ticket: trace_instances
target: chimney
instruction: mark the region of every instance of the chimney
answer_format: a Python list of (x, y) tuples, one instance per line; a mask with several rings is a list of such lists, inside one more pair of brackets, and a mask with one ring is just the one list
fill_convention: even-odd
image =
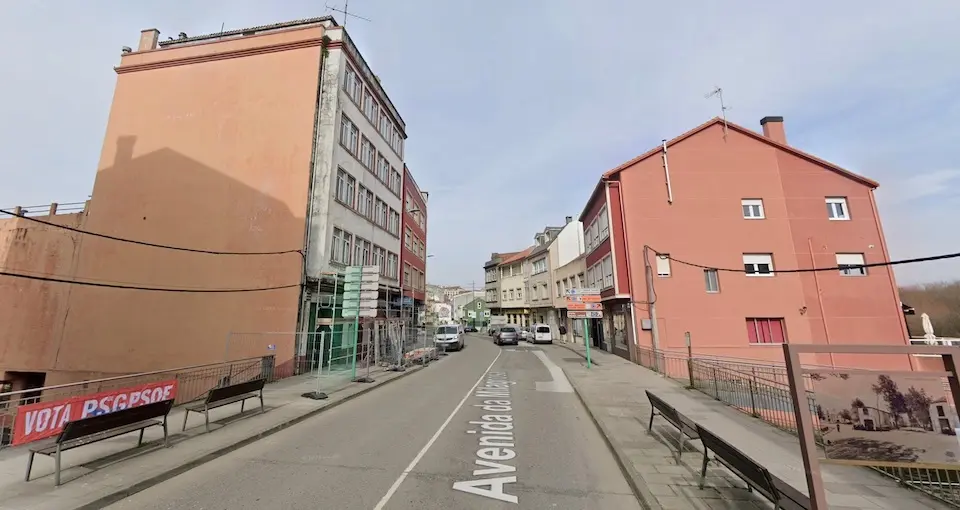
[(767, 116), (760, 120), (762, 128), (763, 135), (772, 140), (785, 145), (787, 144), (782, 116)]
[(566, 216), (565, 219), (565, 224), (567, 224), (571, 223), (573, 219), (572, 216)]
[(160, 32), (154, 28), (152, 29), (146, 29), (141, 31), (141, 34), (138, 49), (137, 51), (147, 51), (157, 49)]

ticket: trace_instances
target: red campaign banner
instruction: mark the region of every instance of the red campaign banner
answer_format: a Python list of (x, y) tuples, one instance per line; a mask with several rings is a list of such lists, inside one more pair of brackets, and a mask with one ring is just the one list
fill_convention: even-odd
[(140, 385), (88, 395), (72, 397), (56, 401), (35, 403), (18, 407), (14, 425), (13, 445), (20, 445), (59, 434), (66, 423), (88, 417), (105, 414), (124, 409), (167, 400), (175, 399), (178, 385), (177, 379)]

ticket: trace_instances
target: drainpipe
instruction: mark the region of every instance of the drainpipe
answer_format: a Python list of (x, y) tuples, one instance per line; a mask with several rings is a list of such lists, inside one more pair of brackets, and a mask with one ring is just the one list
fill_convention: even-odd
[[(818, 302), (824, 331), (826, 344), (830, 345), (830, 337), (822, 294), (822, 290), (817, 271), (813, 271), (814, 280), (817, 293)], [(817, 267), (812, 244), (812, 238), (808, 238), (808, 247), (812, 269)], [(834, 354), (831, 352), (829, 356), (831, 366), (835, 366), (834, 358)]]
[(659, 351), (659, 330), (657, 321), (656, 306), (656, 296), (653, 281), (653, 272), (652, 267), (649, 261), (648, 253), (650, 250), (649, 246), (644, 246), (643, 253), (644, 264), (647, 287), (647, 297), (649, 316), (651, 323), (651, 331), (653, 344), (653, 348), (655, 352)]
[(666, 185), (668, 197), (668, 203), (671, 204), (673, 203), (673, 198), (671, 181), (670, 177), (667, 153), (667, 140), (663, 138), (662, 143), (662, 159), (665, 176)]

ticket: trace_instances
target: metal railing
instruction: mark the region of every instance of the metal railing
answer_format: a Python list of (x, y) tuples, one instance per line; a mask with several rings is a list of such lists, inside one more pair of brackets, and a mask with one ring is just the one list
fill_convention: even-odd
[(45, 387), (0, 393), (0, 449), (10, 445), (14, 439), (14, 422), (18, 409), (22, 406), (42, 402), (52, 402), (76, 397), (80, 397), (147, 384), (173, 380), (177, 381), (176, 405), (196, 400), (203, 397), (209, 390), (220, 385), (247, 381), (263, 376), (271, 383), (281, 378), (274, 369), (275, 361), (272, 355), (224, 362), (197, 365), (172, 369), (125, 375)]
[[(744, 413), (748, 414), (789, 433), (797, 434), (797, 423), (788, 382), (786, 366), (773, 362), (760, 364), (752, 360), (691, 355), (683, 352), (661, 351), (638, 347), (637, 351), (639, 364), (690, 388), (695, 389)], [(960, 508), (960, 469), (943, 469), (923, 467), (900, 467), (870, 466), (870, 468), (892, 478), (902, 485), (921, 491), (952, 506)], [(816, 376), (804, 374), (804, 383), (808, 404), (814, 419), (814, 425), (818, 425), (815, 386)], [(820, 443), (820, 432), (815, 430), (815, 435)]]
[[(84, 211), (87, 202), (68, 202), (66, 203), (57, 203), (29, 206), (24, 206), (2, 207), (1, 209), (14, 212), (18, 216), (28, 216), (32, 217), (43, 216), (47, 216), (59, 214), (74, 214)], [(0, 213), (0, 219), (13, 217), (14, 215), (4, 213)]]

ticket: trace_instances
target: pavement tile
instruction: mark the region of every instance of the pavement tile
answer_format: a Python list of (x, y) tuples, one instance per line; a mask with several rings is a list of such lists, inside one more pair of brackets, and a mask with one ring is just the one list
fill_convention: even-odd
[(654, 484), (650, 483), (652, 484), (648, 484), (647, 488), (653, 495), (658, 496), (673, 496), (677, 495), (677, 494), (670, 485), (664, 484)]
[(705, 501), (692, 500), (684, 497), (668, 496), (659, 496), (655, 499), (662, 507), (665, 510), (709, 510), (709, 507)]

